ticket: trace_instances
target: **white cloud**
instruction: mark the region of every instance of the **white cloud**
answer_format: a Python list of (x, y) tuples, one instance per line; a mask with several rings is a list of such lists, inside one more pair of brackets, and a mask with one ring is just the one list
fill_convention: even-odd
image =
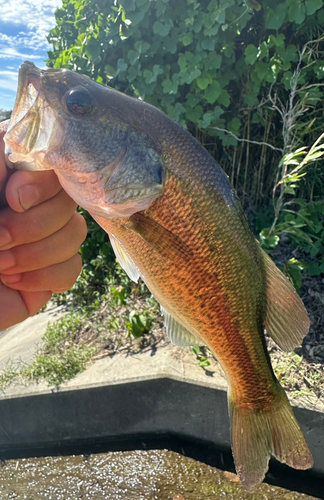
[(43, 56), (32, 53), (33, 54), (29, 53), (20, 52), (15, 49), (11, 47), (3, 47), (1, 43), (0, 44), (0, 59), (11, 59), (9, 60), (18, 59), (21, 61), (23, 59), (28, 59), (32, 58), (35, 59), (42, 59), (43, 61)]
[(62, 0), (48, 0), (44, 1), (36, 0), (0, 0), (1, 22), (25, 26), (25, 30), (14, 36), (8, 36), (0, 33), (0, 41), (5, 43), (8, 47), (28, 48), (33, 50), (48, 49), (48, 44), (46, 36), (51, 28), (55, 26), (55, 20), (54, 13), (56, 9), (62, 5)]
[(8, 90), (17, 91), (18, 74), (17, 72), (11, 71), (0, 71), (0, 88)]

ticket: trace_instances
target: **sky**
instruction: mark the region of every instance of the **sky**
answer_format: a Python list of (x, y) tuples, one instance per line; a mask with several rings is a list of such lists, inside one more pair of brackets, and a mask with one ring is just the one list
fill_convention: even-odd
[(11, 110), (14, 104), (17, 87), (17, 81), (19, 66), (26, 60), (33, 61), (39, 68), (44, 68), (47, 57), (47, 51), (51, 48), (46, 39), (46, 36), (51, 28), (55, 26), (55, 18), (54, 13), (56, 9), (62, 5), (62, 0), (0, 0), (0, 108), (7, 110)]

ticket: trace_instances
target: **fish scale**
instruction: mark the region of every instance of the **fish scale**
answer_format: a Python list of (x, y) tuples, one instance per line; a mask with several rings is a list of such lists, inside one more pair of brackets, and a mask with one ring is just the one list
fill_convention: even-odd
[[(263, 324), (271, 337), (286, 351), (299, 345), (309, 328), (309, 319), (301, 300), (292, 285), (260, 247), (250, 229), (239, 201), (224, 172), (197, 141), (179, 126), (154, 107), (93, 82), (89, 78), (62, 69), (39, 70), (33, 63), (25, 62), (20, 69), (17, 98), (5, 139), (8, 166), (25, 169), (54, 169), (63, 187), (76, 202), (88, 211), (108, 233), (120, 264), (135, 282), (141, 277), (162, 306), (167, 333), (172, 342), (179, 345), (207, 345), (222, 365), (229, 384), (228, 395), (232, 448), (236, 468), (239, 478), (248, 489), (263, 481), (271, 453), (280, 461), (298, 469), (312, 468), (313, 459), (285, 394), (273, 372), (266, 347)], [(35, 101), (28, 98), (31, 84), (37, 94)]]

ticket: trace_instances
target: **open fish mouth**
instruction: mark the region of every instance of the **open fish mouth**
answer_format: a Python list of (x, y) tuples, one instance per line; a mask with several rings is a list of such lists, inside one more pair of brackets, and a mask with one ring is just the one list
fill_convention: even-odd
[(56, 118), (55, 114), (46, 101), (44, 93), (42, 89), (41, 78), (44, 72), (35, 66), (32, 62), (26, 61), (21, 66), (19, 72), (17, 96), (7, 132), (5, 138), (6, 148), (5, 150), (7, 166), (14, 167), (13, 163), (19, 163), (19, 168), (29, 170), (33, 170), (46, 169), (44, 162), (44, 158), (47, 151)]

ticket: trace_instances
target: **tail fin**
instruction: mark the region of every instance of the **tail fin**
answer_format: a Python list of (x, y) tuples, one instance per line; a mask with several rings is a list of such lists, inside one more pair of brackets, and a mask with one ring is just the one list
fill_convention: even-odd
[(279, 461), (297, 469), (304, 470), (313, 467), (313, 459), (304, 437), (296, 420), (289, 402), (283, 390), (278, 384), (280, 391), (276, 400), (271, 408), (254, 410), (241, 408), (234, 402), (229, 399), (229, 408), (231, 424), (232, 444), (232, 449), (237, 473), (243, 485), (247, 488), (253, 488), (262, 482), (268, 469), (268, 462), (272, 453)]

